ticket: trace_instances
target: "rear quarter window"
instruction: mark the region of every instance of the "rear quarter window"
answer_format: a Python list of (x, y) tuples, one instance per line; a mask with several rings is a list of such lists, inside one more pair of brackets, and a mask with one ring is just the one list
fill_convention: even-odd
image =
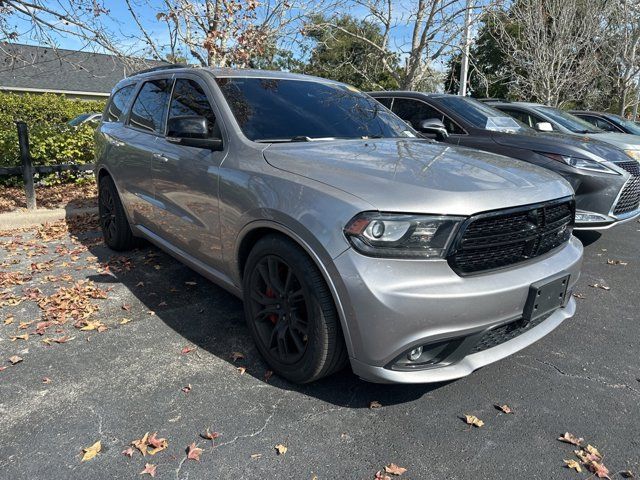
[(128, 85), (118, 90), (112, 95), (107, 107), (103, 116), (103, 121), (108, 122), (121, 122), (123, 118), (132, 95), (134, 94), (135, 86), (133, 83), (132, 85)]
[(133, 104), (129, 118), (129, 125), (135, 128), (145, 131), (162, 134), (164, 129), (164, 119), (168, 106), (172, 82), (167, 79), (158, 79), (145, 82), (140, 90)]

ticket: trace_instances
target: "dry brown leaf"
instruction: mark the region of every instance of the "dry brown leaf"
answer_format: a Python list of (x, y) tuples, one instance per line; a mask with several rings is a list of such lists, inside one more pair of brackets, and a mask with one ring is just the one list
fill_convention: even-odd
[(188, 447), (187, 452), (187, 458), (193, 460), (198, 461), (200, 460), (200, 456), (204, 449), (197, 447), (195, 442), (194, 442)]
[(140, 475), (145, 474), (147, 474), (151, 476), (151, 477), (155, 477), (156, 471), (157, 466), (153, 464), (145, 463), (145, 467), (140, 473)]
[(85, 320), (81, 325), (79, 329), (82, 331), (86, 331), (99, 330), (99, 328), (104, 325), (98, 320)]
[(620, 260), (616, 260), (608, 259), (607, 262), (608, 265), (618, 265), (625, 266), (629, 264)]
[(190, 346), (186, 346), (181, 350), (181, 354), (184, 355), (185, 355), (195, 350), (195, 347)]
[(230, 356), (230, 357), (235, 363), (237, 360), (241, 360), (245, 358), (244, 354), (240, 352), (232, 352)]
[(164, 438), (157, 438), (157, 432), (152, 433), (147, 439), (147, 444), (153, 448), (150, 449), (146, 452), (152, 456), (168, 447), (168, 441)]
[(605, 465), (600, 462), (596, 461), (592, 461), (587, 463), (587, 467), (596, 477), (601, 478), (610, 479), (609, 473), (610, 473), (608, 469)]
[(269, 382), (270, 378), (272, 377), (274, 372), (271, 370), (267, 370), (264, 375), (264, 380), (265, 382)]
[(283, 455), (287, 452), (288, 448), (284, 445), (282, 444), (277, 444), (275, 447), (276, 450), (278, 455)]
[(513, 410), (506, 404), (500, 405), (496, 404), (495, 407), (496, 408), (506, 414), (514, 414)]
[(0, 366), (0, 372), (7, 369), (9, 367), (5, 366)]
[(124, 325), (132, 321), (131, 320), (131, 319), (126, 318), (122, 318), (119, 322), (120, 325)]
[(477, 417), (473, 415), (469, 415), (465, 414), (465, 420), (467, 424), (472, 425), (479, 428), (483, 426), (484, 426), (484, 422)]
[(130, 458), (132, 458), (134, 451), (133, 447), (128, 447), (120, 453)]
[(181, 391), (185, 393), (185, 394), (190, 392), (192, 389), (191, 383), (186, 386), (182, 387)]
[(575, 460), (564, 460), (565, 466), (570, 469), (574, 469), (576, 472), (580, 473), (582, 470), (580, 463)]
[(42, 379), (42, 383), (44, 384), (48, 384), (52, 382), (52, 380), (48, 377), (43, 377)]
[(390, 479), (392, 478), (381, 471), (377, 471), (375, 475), (375, 480), (392, 480)]
[(13, 341), (15, 341), (19, 339), (21, 340), (25, 340), (25, 341), (29, 339), (29, 335), (27, 332), (27, 334), (12, 336), (10, 336), (10, 340)]
[(593, 284), (588, 285), (593, 288), (598, 288), (607, 291), (611, 290), (611, 288), (610, 287), (603, 284), (602, 284), (597, 283)]
[(4, 325), (9, 325), (13, 323), (14, 319), (13, 315), (9, 315), (5, 318), (4, 323)]
[(378, 401), (375, 400), (370, 402), (369, 407), (370, 409), (374, 409), (381, 408), (382, 406), (382, 404)]
[(92, 446), (85, 448), (83, 448), (83, 456), (81, 460), (82, 461), (87, 461), (93, 459), (101, 450), (101, 441), (97, 441), (97, 442), (92, 445)]
[(408, 470), (393, 463), (390, 464), (384, 467), (385, 472), (394, 475), (399, 476), (406, 472)]
[(577, 446), (580, 446), (584, 440), (583, 438), (579, 438), (572, 434), (573, 433), (565, 432), (564, 436), (559, 437), (558, 440), (567, 443)]
[(220, 434), (217, 432), (210, 432), (209, 428), (207, 428), (206, 432), (202, 434), (200, 434), (201, 437), (208, 440), (211, 440), (213, 445), (216, 439), (220, 437)]
[(589, 444), (588, 444), (584, 449), (587, 453), (593, 456), (597, 459), (602, 459), (603, 457), (601, 453), (597, 450), (597, 448)]
[(260, 453), (254, 453), (256, 454), (251, 454), (250, 458), (255, 459), (261, 458), (262, 454)]
[(245, 374), (246, 370), (246, 367), (237, 367), (236, 369), (239, 373), (241, 375)]
[(147, 431), (141, 439), (135, 440), (131, 442), (131, 445), (141, 452), (143, 456), (146, 456), (147, 450), (147, 442), (149, 434)]
[(8, 359), (11, 364), (14, 365), (23, 361), (23, 358), (17, 355), (16, 355), (9, 357), (9, 359)]
[(121, 306), (122, 310), (129, 311), (130, 311), (131, 307), (131, 305), (129, 304), (124, 304)]

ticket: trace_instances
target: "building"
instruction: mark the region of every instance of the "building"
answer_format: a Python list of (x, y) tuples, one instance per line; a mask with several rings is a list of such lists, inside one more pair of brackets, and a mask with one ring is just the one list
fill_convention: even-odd
[(117, 57), (113, 55), (19, 44), (0, 43), (0, 91), (18, 93), (47, 93), (64, 94), (69, 98), (92, 100), (106, 99), (117, 82), (134, 72), (142, 69), (160, 65), (165, 62), (149, 60)]

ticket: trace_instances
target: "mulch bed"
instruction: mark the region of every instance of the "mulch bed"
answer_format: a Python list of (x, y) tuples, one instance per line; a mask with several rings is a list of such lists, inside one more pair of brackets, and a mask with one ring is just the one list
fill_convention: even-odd
[[(38, 208), (46, 208), (50, 209), (70, 207), (77, 208), (97, 207), (97, 190), (95, 182), (88, 181), (82, 184), (71, 183), (48, 186), (36, 186), (36, 200)], [(16, 187), (0, 186), (0, 213), (5, 213), (26, 207), (26, 199), (23, 187)]]

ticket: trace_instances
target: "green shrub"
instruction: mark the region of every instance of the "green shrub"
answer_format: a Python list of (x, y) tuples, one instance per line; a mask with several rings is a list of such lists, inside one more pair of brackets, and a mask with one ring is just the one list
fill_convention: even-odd
[(90, 125), (84, 124), (76, 128), (68, 126), (66, 122), (82, 113), (104, 110), (104, 102), (67, 99), (64, 95), (46, 94), (41, 95), (4, 93), (0, 93), (0, 166), (15, 166), (20, 164), (19, 152), (15, 120), (25, 121), (29, 127), (30, 147), (31, 155), (36, 165), (47, 165), (65, 163), (85, 163), (93, 161), (93, 129)]

